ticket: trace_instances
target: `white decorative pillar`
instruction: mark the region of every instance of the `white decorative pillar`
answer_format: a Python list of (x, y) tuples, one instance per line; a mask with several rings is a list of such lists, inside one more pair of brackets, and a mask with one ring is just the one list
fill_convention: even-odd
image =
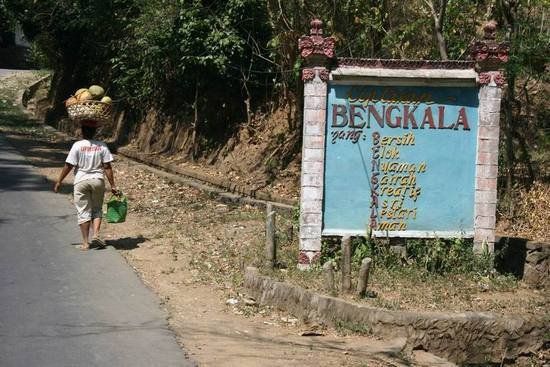
[(322, 22), (315, 18), (311, 23), (310, 36), (301, 37), (298, 45), (306, 66), (301, 73), (304, 84), (303, 144), (302, 151), (300, 211), (300, 250), (298, 264), (299, 269), (306, 269), (320, 258), (321, 247), (324, 167), (324, 147), (326, 127), (327, 93), (327, 84), (330, 71), (326, 68), (328, 61), (334, 57), (334, 37), (322, 37)]
[(472, 55), (477, 63), (476, 68), (479, 73), (479, 122), (477, 144), (475, 199), (474, 246), (477, 251), (481, 251), (485, 244), (490, 252), (494, 251), (496, 217), (497, 189), (500, 118), (500, 109), (502, 94), (502, 88), (505, 82), (504, 76), (499, 69), (508, 60), (509, 50), (509, 45), (505, 43), (499, 43), (495, 42), (496, 23), (492, 21), (485, 25), (484, 30), (485, 34), (483, 40), (475, 42), (472, 46)]

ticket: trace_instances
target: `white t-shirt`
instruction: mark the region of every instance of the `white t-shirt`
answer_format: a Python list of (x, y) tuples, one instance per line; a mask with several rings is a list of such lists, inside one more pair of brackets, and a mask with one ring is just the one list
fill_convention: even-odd
[(81, 140), (75, 143), (74, 143), (67, 157), (66, 162), (74, 166), (74, 176), (75, 174), (74, 183), (75, 185), (80, 182), (85, 180), (97, 178), (104, 179), (104, 175), (103, 164), (114, 160), (106, 144), (100, 141), (94, 140)]

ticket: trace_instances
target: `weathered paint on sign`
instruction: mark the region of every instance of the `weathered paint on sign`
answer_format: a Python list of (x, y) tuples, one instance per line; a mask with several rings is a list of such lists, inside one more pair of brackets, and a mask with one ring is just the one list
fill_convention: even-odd
[(442, 236), (472, 236), (474, 228), (474, 204), (476, 153), (478, 122), (478, 89), (474, 87), (408, 87), (330, 84), (329, 89), (327, 111), (323, 222), (323, 235), (364, 234), (368, 227), (392, 236), (412, 237)]

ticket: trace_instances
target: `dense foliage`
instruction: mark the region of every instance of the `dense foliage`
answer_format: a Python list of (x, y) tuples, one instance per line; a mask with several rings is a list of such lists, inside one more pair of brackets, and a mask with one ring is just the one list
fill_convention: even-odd
[[(160, 112), (161, 118), (171, 119), (191, 128), (207, 143), (222, 144), (239, 125), (249, 123), (257, 111), (267, 113), (282, 105), (295, 112), (288, 114), (289, 134), (299, 134), (301, 82), (299, 78), (300, 61), (298, 56), (297, 39), (309, 31), (309, 22), (314, 16), (323, 19), (325, 33), (337, 37), (337, 56), (396, 58), (434, 58), (467, 59), (469, 42), (480, 36), (480, 27), (487, 19), (496, 19), (499, 24), (499, 38), (509, 41), (512, 46), (511, 60), (507, 67), (508, 86), (504, 106), (504, 142), (503, 157), (506, 179), (502, 181), (509, 191), (520, 178), (525, 184), (548, 176), (544, 169), (548, 162), (545, 153), (548, 149), (548, 110), (545, 97), (550, 40), (547, 18), (549, 7), (548, 0), (418, 0), (405, 2), (393, 0), (286, 0), (78, 0), (2, 0), (0, 4), (0, 18), (5, 25), (18, 22), (35, 46), (36, 54), (55, 72), (52, 95), (56, 107), (50, 118), (56, 118), (63, 113), (62, 102), (75, 88), (95, 82), (108, 86), (110, 95), (119, 97), (119, 104), (138, 116), (152, 109)], [(197, 154), (205, 147), (199, 144)]]

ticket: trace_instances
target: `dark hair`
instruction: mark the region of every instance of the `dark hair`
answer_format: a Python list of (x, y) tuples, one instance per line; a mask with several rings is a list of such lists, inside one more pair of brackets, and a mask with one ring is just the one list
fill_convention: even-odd
[(81, 128), (82, 134), (84, 139), (93, 139), (96, 133), (97, 129), (97, 127), (85, 126), (81, 126)]

